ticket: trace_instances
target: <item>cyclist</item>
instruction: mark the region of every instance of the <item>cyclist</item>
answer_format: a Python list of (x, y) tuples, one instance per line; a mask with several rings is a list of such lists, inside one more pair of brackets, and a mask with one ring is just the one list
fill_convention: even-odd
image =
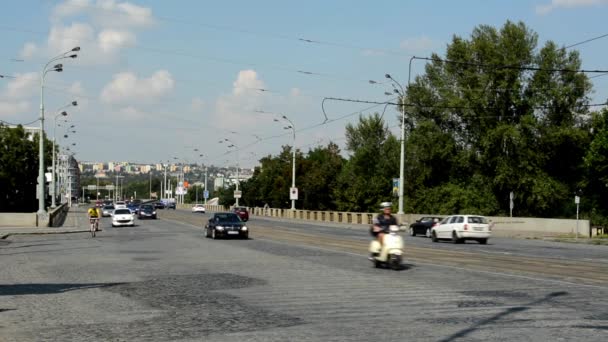
[(96, 207), (92, 207), (88, 209), (87, 213), (89, 220), (89, 221), (93, 219), (95, 220), (95, 229), (97, 232), (98, 228), (99, 222), (99, 217), (100, 217), (98, 209)]

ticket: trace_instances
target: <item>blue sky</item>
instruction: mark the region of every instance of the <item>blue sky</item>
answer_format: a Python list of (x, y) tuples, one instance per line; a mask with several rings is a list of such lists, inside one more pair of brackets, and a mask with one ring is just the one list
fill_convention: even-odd
[[(3, 20), (0, 26), (0, 74), (17, 78), (0, 80), (0, 120), (24, 124), (36, 119), (39, 105), (39, 72), (50, 58), (74, 46), (82, 46), (78, 59), (65, 61), (65, 72), (48, 74), (45, 94), (46, 130), (52, 135), (55, 110), (76, 99), (79, 107), (68, 108), (70, 124), (75, 124), (77, 132), (60, 141), (63, 145), (74, 143), (79, 160), (127, 161), (152, 163), (175, 159), (233, 166), (237, 155), (218, 141), (227, 138), (240, 148), (239, 159), (242, 166), (253, 166), (260, 157), (280, 151), (281, 145), (292, 144), (291, 136), (272, 115), (287, 115), (298, 129), (296, 146), (304, 150), (332, 140), (342, 146), (344, 142), (344, 125), (357, 119), (357, 114), (318, 127), (301, 130), (322, 122), (321, 100), (326, 96), (384, 100), (387, 86), (369, 84), (368, 80), (384, 81), (385, 72), (407, 84), (409, 56), (429, 56), (431, 52), (442, 54), (453, 35), (468, 37), (474, 26), (485, 24), (500, 27), (508, 20), (522, 21), (539, 34), (540, 45), (548, 39), (566, 45), (608, 33), (604, 23), (608, 9), (608, 0), (468, 1), (220, 1), (176, 0), (172, 1), (70, 0), (64, 1), (23, 0), (3, 6)], [(607, 69), (608, 37), (578, 46), (585, 69)], [(328, 117), (335, 118), (356, 112), (369, 106), (330, 102), (326, 106)], [(595, 103), (608, 99), (608, 76), (595, 78)], [(392, 108), (387, 122), (396, 132), (397, 114)], [(415, 61), (412, 76), (422, 70), (424, 63)], [(60, 137), (64, 130), (61, 126), (57, 131)], [(303, 42), (299, 38), (316, 41)]]

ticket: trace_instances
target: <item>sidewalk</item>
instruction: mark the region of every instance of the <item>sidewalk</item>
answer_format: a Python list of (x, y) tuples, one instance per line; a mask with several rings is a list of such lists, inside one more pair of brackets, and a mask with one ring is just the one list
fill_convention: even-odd
[(12, 235), (37, 234), (61, 234), (72, 233), (89, 232), (89, 228), (85, 223), (86, 213), (81, 209), (74, 207), (68, 213), (63, 226), (61, 227), (0, 227), (0, 239), (5, 239)]

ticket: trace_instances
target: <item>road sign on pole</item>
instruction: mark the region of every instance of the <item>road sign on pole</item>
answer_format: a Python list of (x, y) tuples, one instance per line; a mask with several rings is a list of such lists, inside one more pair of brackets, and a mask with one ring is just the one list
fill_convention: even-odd
[(290, 200), (298, 200), (298, 189), (297, 187), (294, 187), (290, 188)]
[(242, 198), (242, 191), (238, 190), (235, 190), (234, 193), (234, 197), (235, 199), (240, 198), (238, 199)]
[(575, 196), (575, 203), (577, 208), (576, 211), (576, 239), (578, 239), (579, 233), (579, 212), (580, 198), (579, 196)]
[(203, 195), (204, 199), (208, 199), (209, 197), (209, 192), (208, 190), (204, 190)]
[(87, 190), (97, 190), (97, 186), (95, 185), (88, 185), (87, 188)]

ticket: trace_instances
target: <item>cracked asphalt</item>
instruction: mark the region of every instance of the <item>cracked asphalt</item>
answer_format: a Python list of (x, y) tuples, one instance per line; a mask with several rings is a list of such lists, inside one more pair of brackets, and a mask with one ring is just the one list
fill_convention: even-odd
[[(102, 223), (103, 231), (94, 239), (88, 234), (14, 236), (0, 243), (0, 341), (381, 341), (604, 341), (608, 327), (608, 284), (600, 277), (576, 277), (577, 267), (587, 267), (593, 259), (603, 269), (607, 249), (574, 247), (539, 241), (506, 241), (495, 246), (430, 244), (423, 238), (405, 240), (425, 258), (411, 257), (402, 271), (374, 269), (358, 248), (368, 239), (362, 231), (254, 219), (249, 223), (252, 240), (213, 240), (204, 238), (201, 229), (206, 216), (177, 211), (162, 212), (160, 220), (137, 221), (137, 227), (111, 228), (107, 219)], [(506, 264), (529, 259), (528, 268), (543, 263), (554, 269), (563, 268), (563, 276), (540, 272), (534, 274), (525, 268)], [(489, 270), (480, 266), (486, 258), (493, 263)], [(511, 260), (496, 257), (507, 252)]]

